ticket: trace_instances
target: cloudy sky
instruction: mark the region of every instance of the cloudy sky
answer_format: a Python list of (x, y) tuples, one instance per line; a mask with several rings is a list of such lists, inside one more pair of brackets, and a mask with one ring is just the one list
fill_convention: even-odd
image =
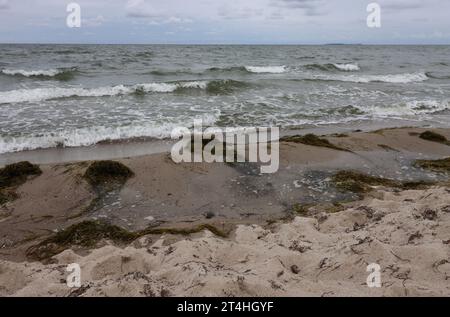
[[(216, 43), (231, 44), (320, 44), (324, 43), (423, 44), (450, 44), (450, 0), (253, 0), (81, 0), (73, 1), (81, 5), (82, 28), (68, 28), (66, 24), (67, 13), (66, 8), (71, 1), (59, 0), (0, 0), (0, 43), (161, 43), (212, 44)], [(368, 14), (365, 9), (370, 2), (377, 2), (381, 7), (381, 28), (368, 28), (366, 22)]]

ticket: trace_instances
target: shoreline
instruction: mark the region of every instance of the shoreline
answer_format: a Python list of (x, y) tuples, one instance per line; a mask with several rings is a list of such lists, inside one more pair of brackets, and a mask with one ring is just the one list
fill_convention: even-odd
[[(20, 161), (29, 161), (35, 164), (52, 164), (76, 162), (99, 160), (118, 159), (164, 153), (170, 151), (170, 147), (176, 142), (169, 138), (159, 139), (151, 137), (139, 137), (135, 138), (123, 139), (111, 141), (105, 140), (89, 146), (41, 148), (14, 152), (0, 153), (0, 167)], [(354, 123), (350, 129), (345, 123), (312, 127), (292, 128), (284, 128), (280, 130), (280, 137), (289, 135), (313, 133), (326, 136), (328, 135), (342, 133), (350, 133), (355, 131), (368, 132), (381, 129), (398, 128), (426, 128), (441, 129), (447, 127), (434, 125), (430, 122), (418, 122), (401, 119), (390, 122), (384, 122), (380, 121), (369, 123), (366, 122)]]

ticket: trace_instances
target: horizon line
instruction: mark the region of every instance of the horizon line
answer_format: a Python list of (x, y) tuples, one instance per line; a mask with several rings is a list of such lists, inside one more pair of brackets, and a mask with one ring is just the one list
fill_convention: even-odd
[(87, 43), (73, 42), (75, 43), (45, 42), (0, 42), (0, 45), (162, 45), (195, 46), (450, 46), (450, 43), (443, 44), (421, 43), (404, 43), (400, 44), (376, 43), (318, 43), (314, 44), (308, 43)]

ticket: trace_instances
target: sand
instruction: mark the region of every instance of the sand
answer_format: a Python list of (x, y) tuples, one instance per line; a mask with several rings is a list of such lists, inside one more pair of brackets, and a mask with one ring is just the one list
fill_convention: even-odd
[[(450, 156), (450, 146), (422, 140), (416, 136), (426, 129), (408, 128), (377, 131), (370, 133), (354, 132), (346, 136), (327, 136), (328, 140), (352, 153), (299, 144), (283, 143), (280, 148), (281, 164), (278, 174), (264, 176), (253, 172), (253, 166), (232, 166), (224, 164), (174, 164), (165, 153), (119, 159), (135, 172), (136, 176), (128, 181), (121, 190), (106, 198), (101, 209), (86, 214), (80, 213), (95, 198), (95, 194), (81, 176), (90, 162), (40, 165), (43, 173), (18, 188), (19, 199), (0, 207), (0, 296), (450, 296), (450, 194), (448, 186), (435, 186), (427, 189), (404, 191), (379, 187), (359, 201), (350, 195), (336, 192), (329, 183), (329, 178), (335, 170), (355, 169), (375, 175), (405, 180), (416, 179), (440, 180), (445, 176), (412, 168), (412, 160), (427, 158), (436, 159)], [(45, 264), (26, 257), (26, 250), (54, 233), (79, 222), (93, 219), (104, 220), (131, 230), (138, 230), (148, 226), (163, 227), (187, 227), (207, 223), (222, 229), (232, 230), (229, 238), (220, 238), (207, 231), (189, 236), (159, 235), (146, 236), (128, 245), (117, 245), (104, 240), (91, 250), (75, 247), (57, 255)], [(66, 284), (66, 266), (71, 263), (79, 263), (82, 270), (82, 288), (70, 289)], [(382, 288), (370, 288), (366, 285), (367, 265), (375, 262), (381, 266)], [(319, 204), (307, 217), (289, 217), (296, 203)], [(352, 202), (342, 204), (343, 208), (330, 209), (323, 206), (351, 198)], [(436, 130), (450, 138), (450, 129)]]
[[(379, 192), (380, 199), (371, 198), (363, 201), (359, 207), (349, 209), (333, 214), (320, 214), (313, 218), (296, 217), (293, 221), (266, 228), (255, 225), (239, 225), (230, 239), (221, 239), (206, 231), (201, 236), (182, 240), (171, 244), (166, 244), (167, 237), (163, 236), (154, 241), (144, 236), (132, 246), (124, 248), (108, 245), (81, 256), (68, 249), (55, 257), (56, 264), (0, 262), (0, 296), (135, 296), (386, 296), (450, 296), (450, 198), (449, 188), (437, 188), (419, 191)], [(83, 283), (81, 289), (70, 289), (65, 283), (67, 273), (64, 268), (71, 263), (80, 263)], [(368, 273), (366, 269), (369, 263), (378, 263), (381, 268), (382, 288), (369, 288), (366, 284)]]

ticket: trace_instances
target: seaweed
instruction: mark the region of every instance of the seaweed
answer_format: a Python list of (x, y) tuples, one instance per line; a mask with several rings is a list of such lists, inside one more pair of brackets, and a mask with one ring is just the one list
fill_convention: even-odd
[(398, 184), (394, 181), (364, 174), (354, 171), (340, 171), (332, 177), (332, 181), (339, 190), (348, 191), (356, 193), (365, 193), (371, 190), (371, 186), (395, 186)]
[(205, 230), (208, 230), (217, 236), (224, 238), (228, 237), (228, 234), (220, 230), (214, 226), (209, 224), (203, 224), (190, 228), (152, 228), (146, 229), (140, 232), (140, 235), (157, 234), (155, 235), (165, 234), (184, 235), (188, 235), (201, 232)]
[(448, 145), (450, 146), (450, 141), (444, 136), (434, 132), (430, 131), (425, 131), (419, 135), (420, 138), (428, 141), (435, 142), (443, 144)]
[(342, 211), (345, 210), (345, 206), (338, 202), (336, 202), (332, 204), (331, 205), (326, 207), (325, 210), (328, 213), (337, 213)]
[(289, 136), (287, 136), (280, 138), (280, 142), (298, 143), (307, 145), (312, 146), (320, 147), (324, 147), (340, 151), (351, 152), (350, 150), (343, 148), (337, 146), (328, 141), (327, 139), (321, 138), (313, 134), (307, 134), (303, 136), (299, 135)]
[(420, 181), (417, 181), (413, 182), (405, 182), (401, 184), (401, 188), (405, 190), (417, 190), (424, 189), (437, 184), (434, 182)]
[(35, 175), (40, 175), (42, 172), (38, 165), (34, 165), (27, 161), (6, 165), (4, 168), (0, 169), (0, 188), (15, 186), (19, 186), (26, 182), (28, 176)]
[(29, 176), (37, 176), (43, 173), (42, 172), (38, 165), (34, 165), (27, 161), (6, 165), (4, 168), (0, 169), (0, 206), (6, 203), (14, 200), (18, 198), (18, 195), (15, 190), (19, 186), (24, 184), (27, 180)]
[(347, 191), (359, 194), (370, 192), (374, 186), (381, 186), (401, 189), (404, 190), (412, 190), (423, 189), (436, 184), (437, 183), (431, 182), (422, 181), (410, 182), (403, 182), (381, 177), (377, 177), (365, 174), (355, 171), (340, 171), (332, 177), (332, 181), (339, 190), (343, 191)]
[(113, 183), (117, 183), (122, 185), (130, 178), (135, 174), (126, 166), (122, 163), (108, 160), (109, 161), (97, 161), (92, 163), (88, 168), (83, 176), (92, 186), (107, 185), (109, 186)]
[(73, 246), (78, 246), (88, 248), (95, 247), (101, 240), (106, 239), (118, 244), (124, 244), (129, 243), (143, 236), (152, 234), (159, 235), (163, 234), (188, 235), (208, 230), (219, 237), (226, 238), (228, 234), (209, 224), (203, 224), (190, 228), (148, 228), (141, 231), (133, 232), (128, 231), (120, 227), (99, 221), (84, 221), (73, 225), (63, 230), (44, 240), (38, 244), (29, 248), (26, 253), (29, 258), (41, 260), (45, 260)]
[(297, 203), (293, 205), (292, 210), (294, 213), (299, 215), (303, 216), (307, 215), (311, 206), (312, 205), (302, 205), (298, 203)]
[(98, 221), (83, 221), (83, 222), (73, 225), (65, 229), (46, 239), (37, 245), (32, 247), (27, 250), (27, 256), (31, 258), (35, 258), (40, 260), (49, 258), (63, 251), (73, 245), (85, 247), (94, 247), (101, 239), (108, 239), (114, 242), (130, 242), (139, 237), (134, 233), (129, 232), (124, 229)]
[(335, 133), (337, 134), (333, 134), (332, 136), (338, 138), (345, 138), (349, 137), (349, 135), (345, 133)]
[(6, 203), (14, 200), (18, 198), (18, 196), (16, 192), (14, 190), (10, 189), (0, 189), (0, 205), (2, 205)]
[(382, 148), (384, 150), (389, 152), (390, 151), (395, 152), (399, 152), (399, 150), (393, 148), (387, 145), (383, 144), (378, 144), (378, 147)]
[(130, 178), (134, 176), (133, 171), (123, 164), (119, 162), (107, 160), (108, 161), (96, 161), (90, 164), (83, 176), (83, 177), (92, 187), (96, 194), (96, 197), (92, 199), (91, 203), (81, 212), (69, 218), (70, 219), (76, 218), (90, 211), (98, 209), (106, 195), (121, 188), (126, 182)]
[(434, 171), (443, 172), (450, 172), (450, 157), (438, 160), (417, 160), (414, 164), (415, 166)]

